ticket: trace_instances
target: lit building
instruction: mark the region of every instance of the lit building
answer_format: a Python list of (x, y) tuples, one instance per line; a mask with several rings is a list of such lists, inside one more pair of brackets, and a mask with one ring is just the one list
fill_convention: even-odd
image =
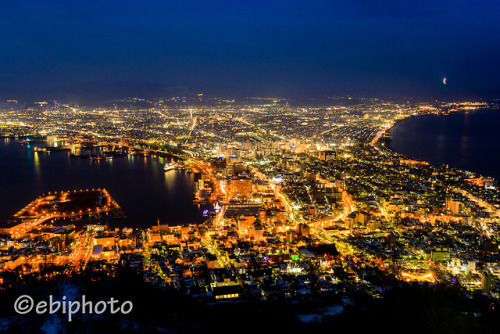
[(320, 160), (324, 161), (328, 161), (333, 160), (336, 158), (336, 154), (335, 151), (331, 150), (324, 150), (326, 151), (321, 151), (317, 152), (320, 154), (318, 156)]
[(450, 252), (449, 248), (435, 248), (431, 253), (431, 259), (436, 262), (447, 261), (450, 259)]
[(242, 179), (234, 179), (230, 181), (230, 191), (232, 196), (249, 197), (253, 194), (253, 189), (252, 180), (250, 179), (240, 178)]
[(486, 272), (481, 273), (481, 289), (486, 292), (490, 292), (496, 288), (496, 285), (497, 277), (487, 270)]
[(264, 229), (259, 220), (256, 220), (253, 226), (252, 233), (253, 237), (256, 241), (260, 241), (263, 240), (263, 235)]
[(450, 211), (453, 214), (458, 214), (459, 212), (461, 202), (455, 200), (452, 198), (447, 197), (446, 200), (446, 210)]

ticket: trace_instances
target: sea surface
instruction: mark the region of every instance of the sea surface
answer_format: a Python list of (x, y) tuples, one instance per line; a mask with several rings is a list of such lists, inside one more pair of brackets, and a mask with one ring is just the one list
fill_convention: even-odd
[(436, 164), (445, 164), (453, 167), (478, 173), (483, 176), (492, 177), (500, 182), (500, 110), (477, 110), (465, 112), (458, 112), (447, 115), (428, 115), (410, 118), (398, 123), (391, 130), (392, 141), (390, 145), (393, 150), (415, 159), (424, 160)]
[(76, 158), (70, 158), (70, 151), (46, 153), (34, 152), (34, 145), (23, 145), (13, 139), (0, 138), (0, 221), (5, 221), (41, 194), (53, 191), (59, 191), (98, 188), (105, 188), (120, 206), (127, 217), (118, 219), (110, 216), (107, 222), (112, 227), (150, 227), (157, 224), (157, 219), (162, 224), (176, 225), (187, 223), (199, 223), (203, 221), (203, 207), (193, 204), (195, 175), (184, 170), (163, 172), (163, 166), (171, 159), (139, 156), (117, 157), (111, 160), (95, 160)]

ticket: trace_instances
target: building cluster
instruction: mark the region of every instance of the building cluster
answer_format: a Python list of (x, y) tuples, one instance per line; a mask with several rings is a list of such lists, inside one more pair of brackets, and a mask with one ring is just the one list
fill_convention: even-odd
[[(494, 180), (474, 173), (412, 160), (390, 150), (387, 130), (399, 120), (413, 116), (432, 113), (440, 114), (491, 105), (464, 103), (447, 104), (397, 103), (373, 99), (333, 98), (321, 102), (307, 101), (293, 105), (286, 100), (255, 98), (236, 102), (197, 95), (192, 97), (148, 100), (136, 99), (117, 100), (105, 107), (98, 108), (63, 105), (53, 101), (27, 107), (16, 102), (3, 103), (4, 113), (0, 113), (0, 134), (16, 138), (58, 136), (79, 147), (101, 143), (111, 147), (122, 147), (144, 154), (174, 154), (186, 161), (185, 166), (200, 174), (195, 187), (195, 201), (209, 203), (213, 206), (202, 224), (175, 226), (157, 224), (149, 228), (109, 230), (106, 226), (80, 218), (52, 216), (14, 233), (5, 226), (0, 244), (0, 271), (49, 278), (46, 267), (55, 266), (62, 273), (83, 270), (109, 270), (117, 265), (128, 266), (159, 287), (172, 286), (198, 299), (207, 300), (250, 298), (266, 299), (308, 296), (312, 294), (361, 292), (376, 297), (382, 294), (391, 280), (455, 284), (469, 290), (479, 290), (499, 298), (500, 256), (499, 244), (500, 193)], [(12, 284), (7, 275), (3, 275), (3, 285)], [(63, 217), (66, 224), (53, 224)]]

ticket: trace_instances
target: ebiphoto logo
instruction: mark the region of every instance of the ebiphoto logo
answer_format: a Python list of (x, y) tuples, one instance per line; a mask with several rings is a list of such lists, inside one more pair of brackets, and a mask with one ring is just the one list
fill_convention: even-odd
[(55, 300), (52, 295), (50, 295), (48, 301), (43, 300), (36, 302), (30, 295), (22, 295), (17, 298), (14, 304), (14, 309), (16, 313), (24, 315), (29, 313), (34, 310), (36, 314), (44, 314), (46, 313), (53, 314), (57, 312), (68, 315), (68, 321), (71, 322), (74, 315), (78, 313), (85, 314), (102, 314), (106, 312), (113, 314), (120, 313), (124, 315), (130, 313), (133, 308), (133, 303), (130, 301), (125, 301), (121, 303), (112, 297), (108, 300), (103, 300), (95, 302), (86, 300), (86, 296), (83, 294), (81, 300), (66, 300), (66, 296), (63, 296), (61, 300)]

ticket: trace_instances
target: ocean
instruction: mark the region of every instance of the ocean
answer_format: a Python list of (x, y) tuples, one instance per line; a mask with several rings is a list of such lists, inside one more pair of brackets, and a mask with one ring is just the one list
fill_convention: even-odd
[(488, 110), (457, 112), (447, 115), (426, 115), (407, 119), (400, 122), (391, 129), (392, 140), (389, 146), (394, 150), (415, 159), (428, 161), (434, 164), (445, 164), (457, 168), (474, 172), (487, 177), (492, 177), (500, 182), (500, 110)]
[(159, 218), (161, 224), (177, 225), (187, 223), (199, 223), (203, 221), (203, 208), (193, 204), (195, 182), (193, 173), (189, 173), (185, 170), (176, 170), (164, 172), (163, 167), (169, 158), (134, 156), (118, 157), (111, 160), (96, 161), (87, 159), (71, 158), (69, 151), (48, 153), (35, 152), (32, 146), (22, 145), (14, 139), (1, 138), (0, 146), (0, 221), (5, 221), (37, 197), (47, 192), (97, 188), (106, 188), (110, 194), (121, 207), (127, 218), (110, 218), (108, 224), (112, 227), (149, 227), (156, 224)]

